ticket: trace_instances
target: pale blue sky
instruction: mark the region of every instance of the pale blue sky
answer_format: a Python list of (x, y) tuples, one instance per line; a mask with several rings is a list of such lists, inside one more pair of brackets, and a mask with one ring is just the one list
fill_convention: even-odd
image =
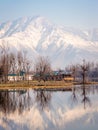
[(33, 16), (38, 15), (43, 16), (47, 18), (51, 21), (59, 25), (70, 26), (70, 27), (83, 28), (93, 28), (97, 27), (98, 29), (98, 0), (0, 0), (0, 22), (6, 21), (9, 20), (17, 19), (19, 17), (29, 16)]

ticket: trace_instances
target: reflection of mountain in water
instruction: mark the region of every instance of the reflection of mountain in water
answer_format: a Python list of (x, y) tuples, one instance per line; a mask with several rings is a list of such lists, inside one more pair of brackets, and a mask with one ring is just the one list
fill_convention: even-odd
[(25, 130), (37, 130), (35, 129), (44, 130), (65, 130), (65, 129), (69, 130), (84, 129), (88, 130), (89, 129), (93, 130), (91, 129), (97, 130), (98, 115), (97, 110), (98, 112), (98, 91), (97, 86), (80, 86), (76, 87), (76, 86), (71, 90), (73, 91), (65, 91), (61, 92), (57, 91), (58, 92), (42, 91), (26, 90), (25, 92), (24, 90), (18, 91), (8, 91), (8, 90), (0, 92), (0, 129), (9, 130), (7, 129), (14, 130), (18, 129)]

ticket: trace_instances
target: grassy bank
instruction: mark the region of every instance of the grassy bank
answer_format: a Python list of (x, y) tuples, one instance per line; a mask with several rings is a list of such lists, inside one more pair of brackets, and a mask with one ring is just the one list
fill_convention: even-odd
[[(47, 82), (41, 81), (42, 82), (34, 81), (28, 81), (30, 82), (26, 81), (23, 81), (19, 82), (11, 82), (13, 83), (9, 82), (5, 84), (3, 83), (4, 84), (0, 84), (0, 89), (15, 89), (24, 88), (26, 89), (31, 88), (35, 88), (33, 89), (38, 88), (72, 88), (73, 85), (82, 85), (79, 83), (68, 82), (62, 81), (45, 81)], [(98, 84), (98, 82), (88, 82), (90, 83), (86, 83), (89, 84)]]
[(73, 85), (73, 83), (67, 83), (63, 81), (45, 81), (47, 82), (41, 81), (42, 82), (34, 81), (28, 81), (30, 82), (26, 81), (22, 81), (20, 82), (16, 82), (12, 83), (14, 82), (11, 83), (11, 82), (4, 84), (5, 83), (1, 84), (0, 85), (0, 89), (11, 88), (16, 88), (14, 89), (19, 88), (58, 88), (69, 87)]

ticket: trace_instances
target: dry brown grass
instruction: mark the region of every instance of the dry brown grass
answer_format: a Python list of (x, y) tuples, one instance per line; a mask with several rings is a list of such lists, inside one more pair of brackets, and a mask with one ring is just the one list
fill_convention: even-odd
[[(14, 82), (11, 83), (11, 82), (4, 84), (0, 84), (0, 89), (15, 89), (24, 88), (25, 89), (32, 88), (36, 89), (34, 88), (72, 88), (72, 86), (76, 84), (77, 86), (77, 83), (70, 82), (60, 81), (45, 81), (47, 82), (41, 81), (42, 82), (34, 81), (29, 81), (29, 84), (28, 81), (19, 81), (21, 82), (16, 82), (12, 83)], [(88, 83), (91, 84), (98, 84), (98, 81), (97, 83), (93, 82)], [(79, 83), (78, 84), (79, 86)]]
[(21, 88), (28, 88), (26, 89), (31, 88), (66, 88), (67, 86), (67, 88), (73, 85), (73, 83), (69, 82), (71, 83), (67, 83), (64, 81), (45, 81), (47, 82), (41, 81), (42, 82), (34, 81), (29, 81), (29, 84), (28, 81), (24, 81), (23, 83), (22, 81), (20, 82), (8, 83), (4, 84), (0, 84), (0, 89), (11, 88), (11, 89), (14, 88), (12, 89)]

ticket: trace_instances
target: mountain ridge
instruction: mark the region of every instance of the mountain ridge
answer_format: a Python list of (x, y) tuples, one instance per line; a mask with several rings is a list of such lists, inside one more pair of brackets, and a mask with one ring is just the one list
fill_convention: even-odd
[(82, 30), (76, 29), (60, 26), (53, 24), (45, 18), (44, 17), (36, 16), (34, 17), (30, 17), (20, 18), (16, 20), (8, 22), (2, 23), (0, 25), (0, 44), (5, 43), (7, 43), (10, 47), (13, 52), (13, 50), (16, 51), (20, 50), (22, 51), (24, 50), (28, 52), (29, 58), (33, 60), (33, 63), (39, 55), (42, 55), (49, 56), (50, 59), (52, 64), (53, 68), (63, 68), (67, 65), (70, 64), (74, 64), (80, 62), (84, 59), (90, 61), (97, 61), (98, 53), (98, 29), (88, 30)]

